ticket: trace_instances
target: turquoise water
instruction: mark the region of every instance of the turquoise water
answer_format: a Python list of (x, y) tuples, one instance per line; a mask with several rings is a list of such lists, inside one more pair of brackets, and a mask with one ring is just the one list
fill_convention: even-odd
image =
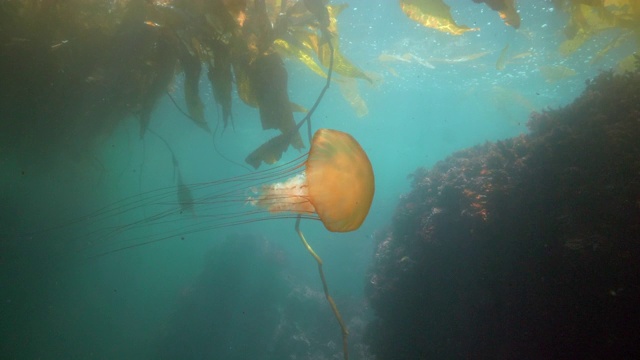
[[(137, 118), (125, 121), (89, 155), (81, 159), (57, 159), (58, 165), (46, 172), (20, 165), (9, 156), (3, 160), (1, 224), (9, 236), (2, 242), (2, 347), (10, 359), (133, 359), (166, 357), (235, 359), (252, 358), (340, 358), (341, 343), (339, 327), (325, 303), (315, 263), (296, 237), (293, 220), (273, 220), (200, 232), (96, 258), (73, 256), (89, 242), (94, 230), (81, 222), (59, 231), (36, 232), (67, 222), (124, 197), (175, 185), (171, 155), (162, 140), (149, 134), (140, 140)], [(375, 79), (373, 85), (361, 80), (356, 83), (369, 112), (360, 118), (341, 94), (339, 84), (333, 83), (313, 117), (313, 128), (332, 128), (351, 133), (368, 153), (376, 174), (376, 194), (368, 219), (358, 231), (343, 234), (329, 233), (319, 222), (303, 221), (302, 228), (315, 251), (323, 258), (326, 276), (332, 294), (350, 328), (352, 358), (372, 358), (362, 341), (365, 324), (371, 316), (363, 294), (365, 276), (373, 254), (373, 237), (390, 223), (398, 198), (409, 190), (409, 175), (419, 167), (430, 167), (456, 150), (525, 133), (529, 112), (567, 104), (584, 90), (584, 82), (631, 52), (631, 45), (615, 49), (596, 65), (586, 61), (617, 34), (605, 32), (566, 59), (557, 54), (566, 17), (546, 2), (523, 1), (518, 5), (523, 25), (518, 31), (504, 25), (495, 12), (467, 1), (450, 1), (457, 22), (482, 29), (457, 37), (426, 29), (406, 18), (395, 1), (378, 5), (366, 0), (356, 0), (338, 17), (342, 52)], [(237, 176), (248, 172), (215, 153), (211, 135), (194, 126), (165, 96), (155, 108), (150, 127), (171, 145), (186, 183), (198, 183)], [(216, 146), (225, 157), (237, 162), (276, 133), (261, 131), (257, 110), (244, 105), (234, 94), (233, 105), (234, 128), (215, 136)], [(291, 101), (310, 108), (325, 82), (296, 61), (286, 60)], [(574, 69), (577, 75), (553, 82), (545, 81), (538, 68), (544, 65), (561, 65)], [(205, 115), (212, 127), (219, 118), (206, 77), (202, 77), (201, 94), (206, 104)], [(496, 62), (507, 43), (511, 55), (530, 53), (497, 70)], [(123, 225), (149, 215), (143, 208), (108, 221)], [(174, 229), (172, 224), (154, 224), (134, 230), (155, 236)], [(183, 319), (213, 316), (211, 323), (194, 322), (192, 329)], [(283, 161), (301, 155), (291, 148)], [(482, 57), (466, 61), (455, 60), (486, 52)], [(393, 55), (395, 60), (384, 60), (383, 54)], [(181, 92), (176, 92), (176, 100), (182, 104)]]

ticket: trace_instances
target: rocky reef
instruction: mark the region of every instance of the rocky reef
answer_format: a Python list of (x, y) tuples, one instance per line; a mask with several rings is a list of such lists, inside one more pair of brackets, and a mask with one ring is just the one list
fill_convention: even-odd
[(640, 139), (640, 72), (617, 75), (607, 72), (588, 82), (584, 93), (568, 106), (532, 114), (528, 123), (530, 134), (481, 145), (455, 153), (429, 170), (419, 168), (412, 176), (412, 190), (400, 200), (391, 226), (377, 238), (377, 249), (367, 284), (367, 295), (377, 319), (368, 326), (367, 339), (378, 359), (529, 358), (636, 358), (640, 353)]

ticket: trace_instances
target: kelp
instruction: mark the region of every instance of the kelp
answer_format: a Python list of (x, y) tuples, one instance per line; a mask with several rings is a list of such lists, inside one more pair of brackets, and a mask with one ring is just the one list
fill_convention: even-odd
[[(333, 55), (330, 59), (326, 82), (312, 107), (307, 112), (304, 118), (297, 123), (295, 127), (271, 139), (259, 147), (248, 156), (245, 161), (256, 169), (260, 166), (262, 162), (269, 164), (273, 164), (281, 158), (283, 153), (287, 150), (289, 145), (296, 141), (299, 136), (299, 129), (306, 123), (310, 142), (312, 137), (311, 132), (311, 117), (319, 105), (330, 85), (334, 66)], [(329, 43), (330, 52), (334, 52), (330, 42)]]
[(500, 71), (504, 70), (508, 61), (507, 54), (508, 54), (509, 44), (506, 44), (504, 48), (502, 49), (498, 59), (496, 63), (496, 69)]
[[(342, 52), (337, 18), (348, 6), (321, 0), (183, 0), (129, 1), (106, 2), (97, 0), (6, 1), (0, 8), (3, 93), (8, 94), (2, 108), (10, 116), (2, 125), (2, 149), (40, 147), (45, 154), (52, 148), (69, 146), (70, 138), (74, 139), (73, 149), (80, 149), (112, 131), (122, 119), (135, 114), (140, 120), (140, 134), (144, 135), (151, 124), (154, 106), (172, 86), (185, 95), (177, 100), (199, 127), (208, 131), (207, 107), (214, 103), (220, 107), (221, 119), (225, 127), (233, 120), (232, 100), (235, 93), (247, 106), (258, 108), (262, 125), (286, 133), (292, 126), (291, 102), (284, 99), (289, 74), (274, 66), (279, 75), (269, 79), (282, 94), (278, 96), (261, 93), (271, 88), (258, 73), (266, 57), (276, 56), (301, 62), (315, 74), (326, 78), (329, 60), (335, 62), (334, 71), (346, 79), (373, 80)], [(554, 7), (570, 15), (565, 31), (566, 41), (560, 46), (560, 53), (569, 56), (597, 34), (609, 29), (617, 31), (610, 42), (593, 50), (592, 63), (596, 63), (606, 55), (632, 41), (640, 45), (640, 2), (629, 0), (586, 1), (582, 0), (558, 0)], [(451, 9), (444, 0), (403, 0), (398, 3), (408, 17), (427, 26), (456, 36), (475, 29), (456, 23)], [(471, 8), (481, 11), (487, 6), (499, 13), (507, 24), (517, 28), (520, 21), (515, 0), (473, 0), (480, 4)], [(487, 50), (478, 53), (454, 58), (420, 58), (413, 54), (392, 59), (417, 63), (431, 69), (438, 63), (452, 64), (476, 59), (499, 49)], [(213, 99), (204, 98), (199, 80), (204, 66), (213, 94)], [(363, 112), (360, 100), (344, 92), (345, 99)], [(502, 69), (512, 60), (505, 54), (495, 65)], [(630, 57), (620, 68), (629, 68), (633, 61)], [(271, 97), (279, 98), (276, 105), (264, 100)], [(335, 54), (329, 59), (329, 44)], [(277, 113), (283, 114), (282, 119), (274, 119)]]
[(504, 24), (511, 26), (517, 30), (520, 26), (521, 20), (519, 15), (516, 9), (515, 0), (473, 0), (474, 2), (479, 3), (484, 3), (490, 7), (493, 10), (499, 13), (500, 18), (506, 23)]
[(275, 163), (280, 160), (283, 154), (288, 148), (292, 140), (292, 138), (299, 135), (296, 130), (295, 132), (285, 133), (280, 134), (261, 145), (257, 149), (252, 152), (245, 158), (245, 162), (252, 166), (254, 169), (258, 169), (261, 164), (264, 163), (270, 165)]
[(474, 53), (466, 55), (459, 56), (446, 58), (432, 58), (428, 60), (431, 62), (451, 64), (462, 63), (472, 61), (483, 57), (489, 54), (489, 51), (481, 51), (483, 52)]
[(322, 77), (326, 77), (326, 73), (324, 71), (313, 58), (313, 55), (302, 46), (298, 45), (294, 45), (290, 42), (283, 39), (277, 39), (273, 42), (276, 49), (280, 55), (285, 57), (297, 59), (301, 62), (311, 70), (318, 75)]
[(618, 35), (612, 40), (603, 48), (594, 55), (590, 62), (592, 64), (598, 63), (600, 61), (612, 50), (619, 47), (627, 41), (629, 36), (633, 33), (630, 31), (625, 31)]
[[(449, 6), (442, 0), (400, 0), (400, 5), (403, 12), (412, 20), (426, 27), (430, 28), (453, 35), (461, 35), (469, 31), (476, 31), (480, 28), (471, 28), (467, 26), (457, 24), (453, 17)], [(476, 3), (484, 3), (499, 14), (500, 18), (508, 25), (516, 29), (520, 27), (521, 20), (516, 8), (515, 0), (472, 0)]]
[(403, 12), (412, 20), (426, 27), (431, 28), (454, 35), (461, 35), (469, 31), (473, 31), (477, 30), (464, 25), (458, 25), (453, 18), (450, 11), (450, 7), (441, 0), (400, 0), (400, 5)]
[(222, 118), (225, 129), (232, 118), (231, 110), (232, 104), (232, 87), (233, 77), (230, 56), (230, 51), (227, 45), (217, 40), (213, 45), (217, 50), (214, 55), (213, 60), (209, 62), (207, 74), (211, 84), (215, 101), (222, 107)]
[(188, 50), (185, 45), (181, 54), (181, 62), (184, 73), (184, 94), (188, 112), (191, 118), (198, 126), (207, 131), (211, 131), (210, 130), (204, 117), (204, 106), (199, 95), (199, 84), (201, 72), (201, 64), (196, 54)]
[(348, 100), (347, 101), (355, 112), (357, 117), (363, 117), (367, 115), (369, 111), (366, 101), (362, 97), (358, 88), (358, 85), (355, 79), (349, 78), (343, 78), (338, 81), (340, 91), (344, 99)]
[(640, 68), (640, 55), (636, 54), (632, 54), (619, 61), (615, 69), (615, 72), (618, 76), (625, 73), (637, 71), (638, 68)]
[(315, 17), (319, 24), (321, 31), (326, 33), (328, 31), (331, 24), (330, 16), (329, 12), (327, 8), (322, 0), (302, 0), (305, 6)]
[(612, 49), (617, 47), (628, 38), (630, 34), (634, 34), (636, 38), (636, 47), (640, 49), (640, 3), (633, 0), (614, 0), (586, 2), (577, 0), (562, 2), (556, 2), (560, 9), (569, 15), (569, 20), (564, 30), (566, 40), (559, 45), (559, 53), (564, 56), (569, 56), (576, 52), (585, 43), (596, 35), (606, 30), (617, 29), (621, 32), (610, 42), (597, 52), (592, 61), (596, 62)]
[(556, 82), (569, 77), (576, 75), (576, 71), (573, 69), (563, 65), (543, 65), (539, 66), (539, 70), (544, 79), (548, 82)]
[[(596, 63), (612, 50), (627, 42), (633, 34), (636, 44), (636, 48), (640, 50), (640, 2), (633, 0), (597, 0), (593, 1), (577, 0), (554, 0), (556, 7), (570, 16), (564, 31), (566, 38), (560, 45), (558, 49), (559, 53), (566, 57), (570, 56), (596, 35), (606, 30), (617, 29), (618, 33), (613, 39), (596, 52), (591, 60), (591, 64)], [(400, 0), (400, 6), (404, 13), (412, 20), (426, 27), (432, 28), (453, 35), (461, 35), (469, 31), (476, 30), (456, 23), (451, 13), (451, 8), (442, 0)], [(476, 3), (484, 3), (499, 14), (506, 24), (516, 29), (520, 27), (521, 19), (518, 13), (515, 0), (472, 0)], [(504, 70), (509, 60), (506, 55), (506, 47), (496, 63), (496, 70)]]
[[(283, 134), (296, 127), (293, 116), (287, 91), (287, 72), (281, 59), (276, 52), (260, 56), (252, 65), (251, 72), (251, 83), (254, 91), (260, 112), (260, 116), (263, 129), (279, 129)], [(291, 143), (297, 150), (305, 147), (299, 135), (291, 137)]]
[[(320, 11), (321, 20), (315, 28), (308, 25), (292, 25), (288, 31), (280, 34), (274, 43), (281, 54), (301, 62), (318, 75), (325, 77), (325, 73), (313, 57), (314, 53), (322, 66), (328, 67), (330, 61), (329, 57), (330, 51), (328, 41), (332, 44), (334, 56), (334, 72), (346, 77), (363, 79), (368, 81), (372, 81), (367, 75), (340, 52), (338, 39), (337, 16), (347, 7), (347, 3), (335, 6), (326, 6), (324, 11)], [(298, 12), (293, 11), (287, 16), (297, 17)], [(296, 22), (290, 19), (290, 25)]]
[(139, 73), (140, 94), (138, 115), (140, 119), (140, 137), (144, 136), (151, 120), (151, 114), (158, 98), (164, 95), (175, 75), (175, 71), (178, 63), (178, 58), (173, 50), (176, 44), (176, 39), (165, 32), (165, 29), (151, 25), (147, 25), (146, 31), (152, 33), (153, 37), (153, 46), (149, 47), (144, 56), (146, 67), (145, 71)]
[[(148, 131), (156, 102), (168, 92), (173, 84), (181, 84), (182, 99), (177, 99), (176, 104), (183, 107), (198, 127), (210, 132), (206, 108), (212, 102), (221, 107), (221, 119), (225, 128), (233, 119), (232, 99), (234, 91), (246, 105), (258, 108), (263, 129), (275, 128), (286, 134), (294, 125), (292, 110), (305, 111), (303, 107), (292, 107), (287, 94), (288, 75), (279, 58), (284, 56), (301, 62), (314, 72), (324, 77), (328, 66), (328, 41), (336, 50), (336, 70), (346, 77), (351, 76), (371, 80), (338, 50), (339, 38), (335, 17), (347, 5), (330, 7), (322, 0), (281, 1), (275, 0), (146, 1), (142, 2), (126, 0), (115, 2), (92, 0), (48, 1), (25, 0), (7, 2), (0, 7), (3, 65), (22, 63), (27, 71), (3, 76), (3, 89), (19, 88), (25, 84), (43, 89), (42, 98), (51, 98), (46, 101), (29, 100), (30, 93), (12, 90), (15, 104), (33, 104), (29, 111), (7, 111), (18, 115), (8, 120), (9, 124), (4, 126), (9, 139), (4, 147), (21, 147), (17, 143), (30, 141), (32, 124), (45, 114), (58, 129), (61, 122), (69, 126), (61, 132), (59, 141), (36, 141), (53, 146), (69, 143), (64, 139), (74, 136), (84, 143), (89, 143), (115, 128), (121, 120), (132, 114), (139, 116), (141, 137)], [(212, 90), (213, 100), (203, 99), (200, 78), (204, 68)], [(54, 86), (41, 86), (28, 78), (41, 78), (44, 84), (54, 83)], [(301, 138), (292, 139), (295, 148), (303, 148)], [(52, 132), (42, 129), (42, 137), (46, 137)], [(75, 107), (64, 106), (68, 103), (76, 103)]]

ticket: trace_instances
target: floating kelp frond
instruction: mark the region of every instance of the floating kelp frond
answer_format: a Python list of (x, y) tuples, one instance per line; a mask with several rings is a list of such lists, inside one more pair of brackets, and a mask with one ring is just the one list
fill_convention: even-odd
[(402, 10), (411, 20), (415, 21), (424, 26), (448, 33), (454, 35), (461, 35), (468, 31), (474, 31), (478, 29), (456, 24), (450, 12), (450, 7), (441, 0), (401, 0), (400, 5)]

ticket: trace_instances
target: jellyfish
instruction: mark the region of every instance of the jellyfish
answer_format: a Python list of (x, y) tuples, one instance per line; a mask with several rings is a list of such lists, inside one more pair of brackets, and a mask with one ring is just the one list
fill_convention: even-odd
[[(342, 333), (344, 358), (348, 360), (348, 331), (333, 299), (330, 295), (322, 267), (323, 262), (309, 244), (300, 228), (301, 219), (320, 220), (326, 229), (332, 232), (347, 232), (357, 230), (364, 221), (370, 209), (375, 189), (374, 176), (371, 164), (364, 150), (352, 136), (344, 132), (330, 129), (320, 129), (313, 135), (309, 153), (285, 164), (268, 169), (236, 177), (205, 183), (185, 184), (180, 174), (177, 194), (175, 188), (166, 188), (135, 195), (112, 204), (65, 225), (80, 224), (95, 230), (84, 236), (87, 249), (98, 250), (90, 256), (100, 256), (173, 238), (183, 239), (189, 234), (222, 227), (283, 218), (295, 219), (295, 230), (306, 249), (316, 261), (326, 298), (341, 328)], [(123, 218), (136, 218), (140, 218), (123, 224), (105, 226), (103, 222)], [(149, 233), (148, 227), (161, 225), (164, 229), (159, 233)]]
[[(266, 208), (272, 212), (291, 212), (301, 214), (316, 213), (326, 229), (332, 232), (346, 232), (358, 229), (367, 216), (373, 197), (375, 189), (373, 170), (367, 155), (353, 137), (343, 132), (325, 129), (320, 129), (314, 135), (308, 157), (305, 163), (306, 167), (304, 172), (293, 177), (283, 183), (277, 183), (266, 187), (254, 203), (258, 206)], [(295, 229), (306, 249), (316, 260), (325, 295), (341, 328), (343, 340), (343, 357), (348, 360), (348, 330), (333, 299), (330, 295), (322, 267), (323, 261), (310, 246), (300, 228), (301, 215), (297, 215)]]
[(268, 210), (272, 213), (288, 212), (300, 214), (317, 214), (319, 219), (330, 232), (346, 232), (356, 230), (366, 218), (372, 201), (375, 188), (373, 172), (369, 159), (355, 139), (346, 133), (328, 129), (320, 129), (314, 135), (309, 153), (305, 162), (305, 170), (283, 182), (267, 185), (262, 188), (259, 196), (251, 200), (254, 205)]

